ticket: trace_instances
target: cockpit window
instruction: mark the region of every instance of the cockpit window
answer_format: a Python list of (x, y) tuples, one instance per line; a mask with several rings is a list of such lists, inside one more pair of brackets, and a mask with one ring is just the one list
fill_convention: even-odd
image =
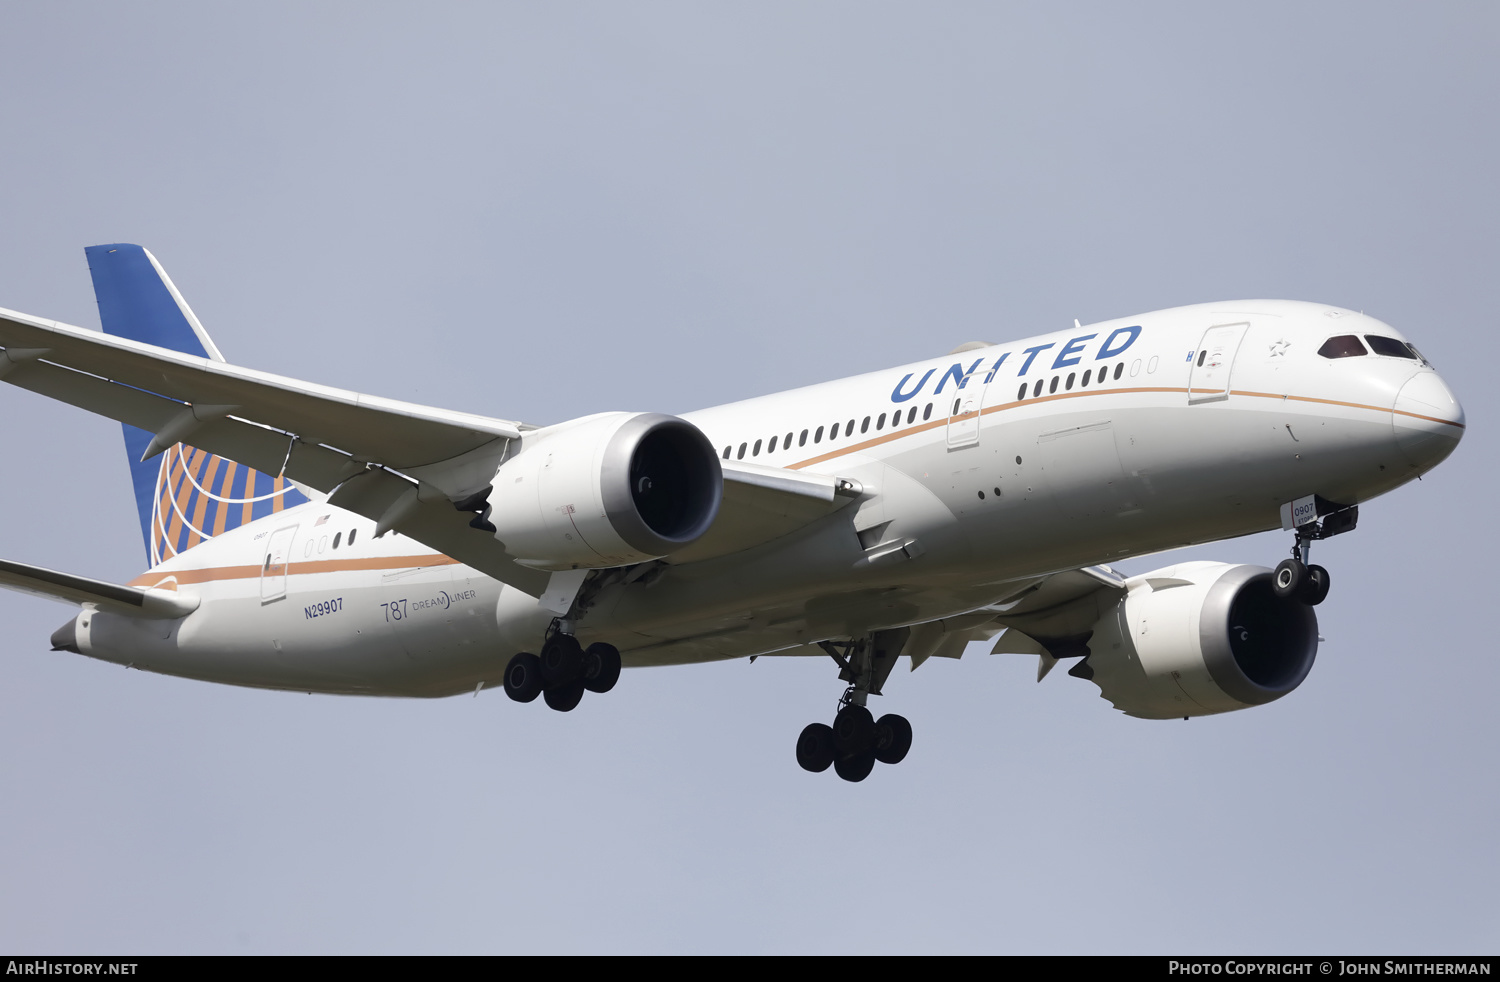
[(1344, 335), (1330, 338), (1319, 348), (1317, 353), (1322, 357), (1333, 359), (1365, 355), (1368, 353), (1356, 335)]
[(1365, 338), (1374, 354), (1413, 359), (1419, 358), (1407, 344), (1394, 338), (1366, 334)]

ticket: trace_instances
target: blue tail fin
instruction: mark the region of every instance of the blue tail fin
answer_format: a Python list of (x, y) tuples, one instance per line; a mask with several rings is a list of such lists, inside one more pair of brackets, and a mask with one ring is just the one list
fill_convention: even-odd
[[(125, 424), (123, 430), (143, 534), (152, 566), (215, 535), (308, 500), (283, 477), (265, 474), (180, 443), (154, 458), (141, 461), (153, 434)], [(141, 246), (128, 244), (93, 245), (85, 250), (105, 333), (219, 361), (225, 360), (155, 257)]]

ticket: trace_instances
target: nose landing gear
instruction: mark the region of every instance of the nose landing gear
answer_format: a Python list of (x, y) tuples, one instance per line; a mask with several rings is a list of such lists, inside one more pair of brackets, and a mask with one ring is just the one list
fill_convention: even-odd
[(877, 720), (865, 705), (868, 695), (878, 695), (909, 632), (901, 631), (877, 632), (875, 636), (842, 644), (847, 655), (839, 653), (839, 643), (823, 641), (822, 645), (841, 667), (841, 678), (852, 683), (845, 691), (833, 724), (813, 723), (804, 728), (798, 739), (796, 753), (799, 765), (810, 772), (822, 772), (832, 766), (841, 779), (852, 782), (862, 781), (871, 773), (876, 762), (896, 764), (905, 758), (911, 746), (912, 730), (910, 723), (898, 714), (885, 714)]
[(1315, 606), (1326, 600), (1330, 587), (1330, 574), (1323, 566), (1309, 564), (1311, 543), (1315, 540), (1327, 538), (1356, 528), (1358, 518), (1358, 506), (1349, 506), (1324, 515), (1321, 521), (1314, 520), (1297, 528), (1292, 557), (1279, 563), (1273, 574), (1273, 591), (1279, 598), (1296, 600), (1309, 606)]

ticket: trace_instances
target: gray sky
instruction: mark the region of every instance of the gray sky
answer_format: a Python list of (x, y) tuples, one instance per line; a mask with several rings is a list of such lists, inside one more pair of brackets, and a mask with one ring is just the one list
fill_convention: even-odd
[[(96, 327), (84, 245), (129, 240), (153, 249), (232, 362), (369, 392), (540, 423), (607, 409), (681, 411), (1068, 325), (1212, 299), (1285, 296), (1360, 308), (1405, 330), (1453, 384), (1471, 420), (1465, 443), (1426, 480), (1363, 507), (1359, 531), (1315, 549), (1334, 576), (1317, 667), (1297, 693), (1261, 709), (1183, 723), (1128, 720), (1063, 672), (1034, 685), (1034, 659), (970, 652), (894, 678), (880, 706), (914, 721), (911, 757), (856, 786), (798, 770), (791, 751), (801, 726), (830, 716), (841, 689), (831, 663), (789, 659), (627, 672), (615, 692), (562, 716), (498, 693), (425, 703), (245, 691), (124, 670), (45, 649), (69, 608), (7, 592), (0, 604), (0, 950), (43, 952), (1484, 952), (1500, 947), (1493, 602), (1497, 227), (1500, 9), (1491, 4), (838, 4), (7, 4), (0, 8), (0, 306)], [(0, 385), (9, 479), (0, 490), (0, 556), (123, 581), (142, 570), (143, 552), (117, 425)], [(1274, 565), (1290, 544), (1280, 533), (1199, 548), (1188, 556)]]

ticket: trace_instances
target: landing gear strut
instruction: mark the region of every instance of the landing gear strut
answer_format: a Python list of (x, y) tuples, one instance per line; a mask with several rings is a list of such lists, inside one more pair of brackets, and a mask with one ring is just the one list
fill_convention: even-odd
[(876, 762), (895, 764), (904, 759), (911, 746), (912, 730), (909, 722), (901, 715), (887, 714), (876, 719), (866, 706), (868, 695), (878, 695), (909, 633), (904, 630), (878, 632), (873, 636), (844, 643), (822, 642), (822, 646), (841, 667), (840, 678), (851, 683), (841, 699), (833, 724), (813, 723), (804, 728), (798, 739), (796, 752), (799, 765), (810, 772), (823, 772), (832, 765), (839, 778), (858, 783), (870, 775)]
[(1311, 543), (1315, 540), (1327, 538), (1354, 529), (1358, 519), (1358, 506), (1351, 506), (1333, 511), (1322, 518), (1298, 527), (1291, 557), (1279, 563), (1273, 574), (1273, 591), (1280, 598), (1293, 599), (1309, 606), (1317, 606), (1327, 597), (1330, 587), (1330, 574), (1323, 566), (1309, 564)]

